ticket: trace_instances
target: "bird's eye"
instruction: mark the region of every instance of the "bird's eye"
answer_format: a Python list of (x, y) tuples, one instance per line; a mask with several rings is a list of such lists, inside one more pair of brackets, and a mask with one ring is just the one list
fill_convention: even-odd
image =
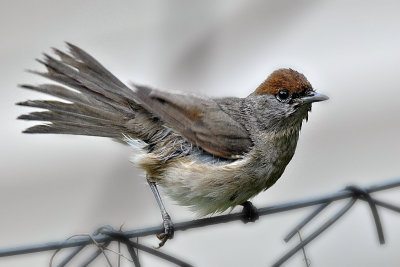
[(280, 90), (277, 94), (277, 96), (276, 94), (278, 100), (282, 101), (286, 101), (289, 97), (290, 94), (289, 94), (288, 90), (284, 89), (282, 90)]

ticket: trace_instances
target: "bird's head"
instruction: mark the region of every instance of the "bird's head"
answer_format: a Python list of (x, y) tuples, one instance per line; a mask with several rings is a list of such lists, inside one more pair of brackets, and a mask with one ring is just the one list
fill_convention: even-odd
[(261, 97), (265, 100), (263, 110), (264, 108), (264, 115), (270, 117), (271, 123), (275, 122), (283, 126), (282, 124), (301, 124), (302, 119), (308, 119), (308, 113), (311, 109), (311, 104), (315, 102), (323, 101), (328, 99), (328, 97), (322, 94), (315, 92), (312, 86), (303, 74), (291, 69), (278, 69), (271, 74), (254, 92), (252, 95), (255, 97)]

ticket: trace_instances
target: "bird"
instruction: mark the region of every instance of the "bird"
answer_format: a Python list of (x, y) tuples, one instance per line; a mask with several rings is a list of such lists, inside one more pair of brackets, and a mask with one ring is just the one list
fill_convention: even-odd
[(327, 100), (327, 96), (316, 92), (304, 75), (290, 68), (282, 68), (274, 71), (252, 92), (245, 98), (233, 97), (213, 98), (197, 94), (163, 91), (134, 83), (127, 85), (117, 78), (91, 55), (77, 46), (67, 42), (67, 52), (53, 47), (54, 57), (44, 53), (42, 59), (36, 60), (47, 68), (44, 72), (30, 70), (31, 73), (39, 75), (54, 82), (36, 85), (21, 84), (20, 87), (53, 96), (61, 100), (29, 100), (17, 103), (17, 105), (42, 109), (26, 114), (20, 115), (17, 119), (38, 121), (42, 122), (24, 130), (23, 133), (38, 134), (64, 134), (107, 137), (130, 146), (136, 151), (132, 162), (145, 171), (147, 180), (158, 204), (163, 221), (163, 231), (156, 236), (160, 239), (159, 248), (174, 235), (173, 223), (164, 205), (157, 187), (162, 187), (164, 193), (178, 204), (189, 208), (200, 216), (204, 216), (222, 212), (239, 205), (243, 206), (244, 221), (255, 221), (258, 217), (257, 210), (248, 199), (273, 186), (281, 176), (294, 154), (303, 122), (308, 120), (308, 114), (311, 110), (312, 103)]

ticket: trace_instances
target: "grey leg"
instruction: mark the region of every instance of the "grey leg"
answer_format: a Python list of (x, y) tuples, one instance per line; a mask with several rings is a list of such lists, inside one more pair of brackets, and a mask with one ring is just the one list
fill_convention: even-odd
[(174, 229), (172, 221), (169, 215), (166, 210), (162, 200), (155, 183), (148, 180), (148, 182), (157, 202), (162, 215), (164, 230), (164, 232), (157, 235), (157, 237), (161, 242), (159, 243), (159, 247), (161, 247), (166, 243), (168, 239), (172, 239), (174, 235)]

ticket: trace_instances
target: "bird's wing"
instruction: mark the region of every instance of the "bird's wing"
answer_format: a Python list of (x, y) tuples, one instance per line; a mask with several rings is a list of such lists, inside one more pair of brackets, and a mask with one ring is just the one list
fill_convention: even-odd
[(134, 85), (134, 100), (148, 111), (158, 117), (166, 123), (166, 125), (179, 133), (188, 140), (208, 152), (215, 155), (226, 158), (236, 158), (249, 150), (252, 145), (252, 142), (246, 129), (222, 110), (214, 100), (208, 98), (185, 94), (179, 94), (163, 92), (143, 86)]

